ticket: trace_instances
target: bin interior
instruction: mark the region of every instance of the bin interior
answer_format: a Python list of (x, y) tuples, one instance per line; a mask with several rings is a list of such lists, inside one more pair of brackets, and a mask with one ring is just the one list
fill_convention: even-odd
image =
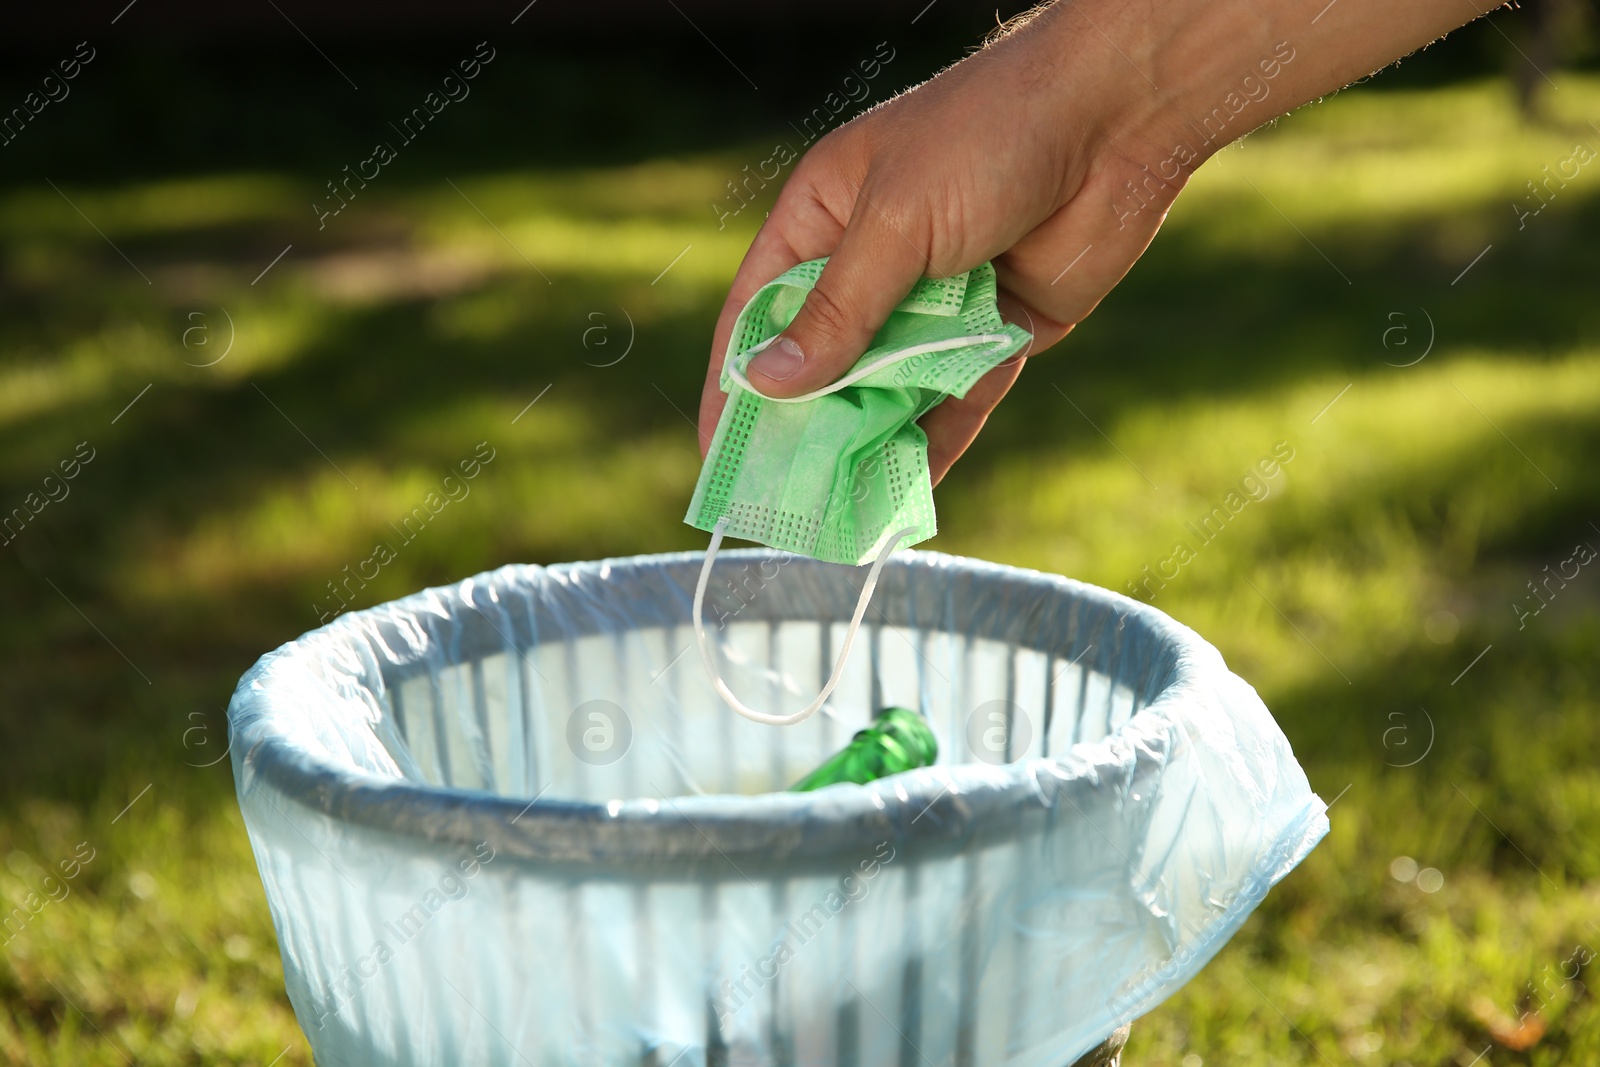
[[(1128, 720), (1148, 694), (1081, 654), (1072, 656), (941, 630), (875, 624), (863, 627), (839, 686), (823, 709), (802, 724), (776, 728), (746, 721), (724, 705), (708, 684), (691, 628), (686, 625), (599, 633), (484, 654), (426, 672), (392, 672), (382, 703), (395, 728), (383, 732), (384, 743), (405, 776), (426, 784), (597, 802), (620, 798), (693, 794), (752, 794), (783, 790), (840, 748), (884, 705), (901, 705), (926, 715), (938, 739), (940, 764), (991, 763), (1062, 754), (1075, 743), (1101, 741)], [(733, 622), (715, 635), (722, 673), (747, 703), (780, 712), (803, 706), (824, 683), (844, 638), (843, 622), (785, 620)]]

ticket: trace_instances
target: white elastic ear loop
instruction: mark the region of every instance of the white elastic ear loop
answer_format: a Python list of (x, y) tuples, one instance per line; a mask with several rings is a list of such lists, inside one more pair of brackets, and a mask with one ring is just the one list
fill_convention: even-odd
[(697, 642), (705, 671), (715, 690), (732, 709), (746, 718), (763, 724), (783, 726), (799, 723), (820, 709), (840, 681), (854, 641), (883, 565), (902, 540), (915, 531), (912, 527), (902, 530), (885, 545), (872, 565), (859, 597), (832, 674), (814, 701), (802, 710), (790, 715), (775, 715), (754, 710), (739, 700), (719, 675), (711, 654), (702, 617), (703, 603), (713, 562), (722, 541), (728, 520), (724, 516), (716, 523), (696, 588), (693, 606), (693, 618)]
[[(773, 403), (802, 403), (836, 392), (887, 366), (922, 355), (980, 344), (1009, 345), (1015, 341), (1010, 334), (977, 334), (925, 343), (890, 353), (869, 364), (852, 371), (830, 385), (795, 397), (784, 398), (768, 396), (755, 389), (738, 365), (732, 361), (727, 362), (726, 369), (730, 378), (741, 387)], [(769, 346), (781, 335), (776, 335), (750, 349), (750, 353), (757, 353)]]

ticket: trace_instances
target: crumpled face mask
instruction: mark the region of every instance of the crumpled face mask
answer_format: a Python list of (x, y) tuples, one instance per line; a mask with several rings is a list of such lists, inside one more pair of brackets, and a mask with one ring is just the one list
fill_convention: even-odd
[[(839, 677), (881, 566), (895, 547), (923, 542), (937, 532), (925, 435), (915, 421), (948, 396), (962, 397), (986, 373), (1023, 349), (1032, 340), (1029, 332), (1000, 320), (996, 276), (990, 263), (955, 277), (920, 280), (875, 336), (871, 347), (841, 379), (829, 386), (795, 398), (766, 398), (752, 387), (745, 374), (746, 365), (792, 322), (827, 261), (821, 258), (795, 266), (757, 292), (737, 318), (723, 365), (721, 388), (729, 394), (684, 521), (714, 534), (696, 595), (695, 623), (707, 671), (722, 697), (746, 717), (777, 724), (796, 723), (821, 706)], [(769, 716), (743, 707), (716, 675), (705, 641), (700, 609), (712, 561), (725, 533), (827, 562), (856, 565), (875, 559), (831, 680), (811, 707), (793, 716)]]
[(725, 533), (828, 562), (858, 565), (875, 557), (893, 531), (910, 528), (906, 547), (934, 536), (936, 527), (925, 435), (914, 422), (947, 396), (963, 397), (981, 376), (1021, 350), (1031, 339), (1026, 330), (1002, 322), (997, 308), (995, 271), (989, 263), (957, 277), (920, 280), (873, 339), (873, 344), (844, 377), (827, 387), (794, 399), (765, 398), (751, 387), (744, 374), (749, 361), (791, 323), (827, 261), (818, 259), (794, 267), (758, 291), (736, 319), (720, 382), (728, 397), (684, 521), (709, 533), (725, 517)]

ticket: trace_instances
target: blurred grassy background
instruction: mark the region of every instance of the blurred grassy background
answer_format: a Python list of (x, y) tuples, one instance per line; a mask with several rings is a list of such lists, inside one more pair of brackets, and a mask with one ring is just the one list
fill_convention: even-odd
[[(0, 553), (0, 895), (7, 913), (78, 858), (66, 895), (39, 908), (0, 953), (0, 1061), (60, 1064), (310, 1063), (284, 994), (273, 931), (232, 793), (223, 710), (237, 677), (262, 653), (314, 626), (334, 582), (483, 440), (496, 451), (482, 475), (360, 593), (359, 607), (499, 565), (703, 547), (705, 537), (679, 522), (699, 466), (691, 424), (714, 316), (764, 203), (718, 227), (710, 206), (882, 39), (896, 47), (872, 100), (925, 77), (981, 33), (991, 13), (947, 5), (912, 26), (917, 4), (841, 28), (813, 22), (781, 36), (722, 15), (702, 26), (763, 87), (756, 92), (678, 15), (605, 33), (542, 11), (378, 43), (289, 7), (316, 46), (284, 29), (256, 48), (167, 25), (95, 24), (96, 59), (0, 156), (0, 512), (22, 505), (83, 441), (94, 456)], [(1576, 52), (1559, 68), (1530, 29), (1544, 8), (1508, 15), (1255, 135), (1205, 168), (1133, 275), (1065, 344), (1038, 360), (940, 490), (941, 550), (1063, 573), (1125, 591), (1281, 441), (1295, 458), (1153, 601), (1215, 642), (1276, 713), (1331, 812), (1333, 832), (1201, 977), (1135, 1027), (1128, 1064), (1600, 1063), (1600, 1017), (1583, 987), (1600, 944), (1599, 569), (1587, 565), (1520, 626), (1516, 606), (1583, 541), (1600, 549), (1599, 164), (1588, 164), (1520, 229), (1512, 205), (1581, 143), (1600, 149), (1600, 75), (1584, 71), (1585, 38), (1561, 23)], [(498, 55), (457, 103), (319, 232), (309, 203), (485, 37)], [(20, 100), (71, 43), (9, 55), (2, 100)], [(1548, 63), (1548, 86), (1521, 64), (1524, 51)]]

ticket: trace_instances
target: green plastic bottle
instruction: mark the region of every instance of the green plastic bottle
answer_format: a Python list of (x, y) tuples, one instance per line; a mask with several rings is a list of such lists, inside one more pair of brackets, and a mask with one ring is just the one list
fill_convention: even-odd
[(877, 712), (871, 726), (856, 733), (848, 745), (790, 788), (794, 792), (812, 791), (839, 782), (866, 783), (888, 775), (934, 764), (938, 751), (936, 738), (924, 718), (914, 711), (901, 707), (887, 707)]

